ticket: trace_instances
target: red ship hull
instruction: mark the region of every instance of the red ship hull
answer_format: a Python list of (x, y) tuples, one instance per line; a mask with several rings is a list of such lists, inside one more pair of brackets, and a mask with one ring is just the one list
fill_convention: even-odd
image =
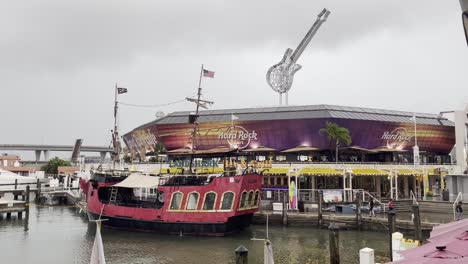
[(120, 195), (115, 195), (122, 198), (115, 201), (108, 198), (113, 186), (116, 182), (97, 181), (93, 179), (89, 181), (81, 181), (81, 186), (87, 197), (88, 216), (92, 219), (109, 219), (102, 222), (103, 226), (120, 229), (170, 234), (223, 236), (240, 230), (250, 225), (254, 213), (258, 211), (260, 198), (259, 192), (261, 188), (262, 176), (257, 174), (247, 174), (242, 176), (222, 177), (215, 177), (205, 184), (189, 185), (168, 184), (157, 186), (154, 192), (163, 197), (154, 201), (142, 200), (135, 197), (133, 192), (125, 188), (119, 188)]

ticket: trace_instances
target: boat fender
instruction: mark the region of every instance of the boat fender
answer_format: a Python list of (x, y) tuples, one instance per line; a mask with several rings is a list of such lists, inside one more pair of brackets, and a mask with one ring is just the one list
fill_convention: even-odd
[(160, 203), (164, 203), (165, 199), (164, 197), (164, 193), (159, 193), (158, 200)]

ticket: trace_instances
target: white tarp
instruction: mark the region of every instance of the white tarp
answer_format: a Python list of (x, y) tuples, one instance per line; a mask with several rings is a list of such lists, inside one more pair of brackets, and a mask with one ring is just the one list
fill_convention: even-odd
[(118, 187), (135, 188), (153, 188), (158, 186), (159, 184), (159, 177), (142, 175), (143, 174), (132, 174), (129, 176), (124, 180), (112, 186)]
[(37, 183), (37, 179), (32, 177), (24, 176), (8, 171), (0, 169), (0, 184), (14, 184), (16, 179), (18, 180), (18, 184)]

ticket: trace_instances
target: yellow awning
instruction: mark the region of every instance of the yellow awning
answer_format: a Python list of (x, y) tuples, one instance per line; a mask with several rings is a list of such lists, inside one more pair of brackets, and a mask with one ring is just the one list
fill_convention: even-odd
[(410, 169), (397, 169), (393, 172), (396, 172), (396, 174), (401, 175), (407, 176), (414, 175), (418, 175), (422, 174), (422, 172), (418, 170)]
[(373, 168), (352, 168), (352, 175), (359, 176), (376, 176), (378, 175), (385, 176), (389, 175), (389, 172)]
[(288, 173), (289, 168), (271, 168), (263, 170), (263, 175), (287, 175)]
[(300, 175), (320, 176), (340, 176), (343, 174), (341, 170), (339, 171), (335, 169), (331, 168), (305, 168), (301, 170), (300, 171)]

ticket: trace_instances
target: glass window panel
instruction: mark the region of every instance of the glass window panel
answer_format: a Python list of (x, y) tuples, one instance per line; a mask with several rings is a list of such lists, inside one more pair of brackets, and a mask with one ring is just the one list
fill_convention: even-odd
[(213, 210), (215, 205), (216, 195), (215, 193), (209, 193), (207, 195), (206, 193), (204, 204), (203, 206), (203, 210)]
[(254, 207), (258, 206), (259, 192), (260, 191), (256, 191), (255, 194), (253, 204), (253, 206), (256, 206)]
[(180, 193), (173, 193), (172, 198), (172, 200), (170, 208), (172, 210), (179, 210), (182, 200), (182, 194)]
[(186, 209), (189, 210), (196, 210), (197, 205), (199, 197), (199, 194), (197, 193), (190, 193), (189, 195)]
[(230, 192), (228, 192), (223, 195), (223, 199), (221, 207), (222, 210), (230, 210), (232, 208), (232, 204), (234, 199), (234, 193)]
[(250, 207), (252, 206), (253, 192), (254, 191), (250, 191), (248, 197), (247, 206)]
[(243, 208), (245, 205), (246, 198), (247, 194), (248, 193), (244, 192), (243, 191), (240, 203), (239, 208)]

